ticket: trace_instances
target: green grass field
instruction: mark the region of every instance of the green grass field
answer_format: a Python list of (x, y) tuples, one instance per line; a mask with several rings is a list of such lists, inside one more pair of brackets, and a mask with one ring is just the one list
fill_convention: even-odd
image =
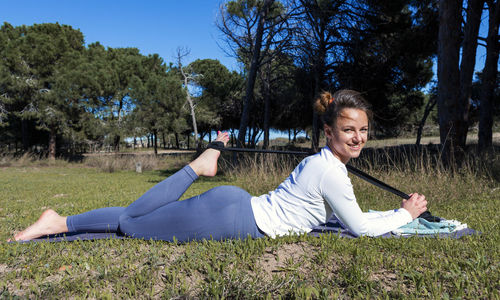
[[(457, 219), (482, 232), (481, 236), (470, 236), (456, 240), (428, 238), (391, 239), (371, 238), (348, 239), (327, 235), (317, 238), (303, 235), (272, 239), (193, 242), (181, 245), (172, 243), (137, 240), (108, 240), (50, 243), (12, 244), (0, 242), (0, 298), (22, 297), (31, 298), (242, 298), (405, 298), (467, 298), (500, 299), (500, 236), (498, 207), (500, 203), (499, 183), (486, 174), (469, 169), (450, 175), (442, 171), (423, 168), (415, 171), (378, 171), (373, 167), (372, 174), (404, 191), (418, 191), (428, 196), (432, 213), (449, 219)], [(0, 168), (0, 239), (4, 241), (17, 231), (34, 222), (43, 210), (50, 207), (62, 214), (74, 214), (105, 206), (126, 206), (155, 184), (176, 170), (179, 166), (138, 174), (132, 171), (105, 171), (83, 165), (60, 162), (53, 166), (37, 163)], [(291, 171), (289, 167), (273, 168), (273, 172), (265, 172), (265, 163), (256, 162), (251, 171), (226, 171), (214, 178), (198, 180), (186, 193), (186, 198), (221, 184), (237, 184), (256, 196), (275, 187)], [(399, 199), (353, 177), (356, 194), (362, 209), (390, 209), (399, 206)]]

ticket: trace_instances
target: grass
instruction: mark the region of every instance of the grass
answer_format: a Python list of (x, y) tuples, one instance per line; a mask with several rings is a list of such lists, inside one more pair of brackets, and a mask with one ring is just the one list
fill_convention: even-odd
[[(379, 147), (394, 146), (404, 144), (415, 144), (416, 140), (414, 137), (408, 137), (406, 138), (396, 138), (377, 140), (373, 139), (368, 141), (367, 144), (368, 147)], [(423, 136), (421, 139), (421, 145), (432, 144), (439, 144), (440, 140), (439, 136)], [(467, 144), (478, 144), (478, 137), (477, 133), (472, 132), (467, 135)], [(500, 132), (495, 132), (493, 135), (493, 144), (500, 144)]]
[[(500, 299), (500, 241), (498, 207), (500, 201), (499, 182), (487, 172), (470, 167), (452, 174), (439, 169), (434, 169), (423, 163), (408, 169), (403, 166), (389, 171), (375, 164), (369, 165), (370, 173), (384, 181), (405, 191), (418, 191), (426, 194), (433, 214), (447, 218), (457, 219), (482, 232), (481, 236), (469, 236), (457, 240), (426, 238), (388, 239), (368, 238), (348, 239), (327, 235), (317, 238), (304, 235), (271, 239), (193, 242), (184, 244), (137, 240), (107, 240), (53, 243), (14, 244), (0, 243), (0, 298), (181, 298), (289, 298), (312, 299), (361, 298), (461, 298)], [(5, 160), (0, 170), (0, 240), (4, 241), (14, 232), (32, 223), (46, 207), (52, 207), (62, 214), (74, 214), (104, 206), (126, 206), (149, 188), (183, 165), (180, 159), (165, 158), (156, 164), (167, 168), (158, 170), (153, 166), (141, 174), (135, 173), (129, 163), (107, 162), (116, 166), (112, 169), (60, 161), (51, 165), (45, 161), (27, 160), (22, 163)], [(233, 168), (229, 155), (223, 164), (221, 174), (214, 178), (197, 180), (186, 193), (185, 197), (198, 194), (214, 186), (228, 184), (239, 185), (256, 196), (274, 188), (287, 176), (295, 162), (279, 156), (258, 155), (247, 158), (241, 165), (252, 168)], [(353, 177), (356, 194), (363, 210), (370, 208), (383, 210), (396, 207), (401, 200)], [(499, 162), (497, 156), (489, 167)]]

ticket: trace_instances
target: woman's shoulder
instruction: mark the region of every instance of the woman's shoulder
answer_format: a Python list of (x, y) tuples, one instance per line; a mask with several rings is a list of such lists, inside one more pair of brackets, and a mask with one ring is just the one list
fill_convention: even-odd
[(346, 170), (345, 165), (337, 158), (336, 158), (328, 147), (324, 147), (317, 153), (308, 157), (305, 159), (305, 163), (317, 165), (322, 168), (325, 169), (333, 168), (344, 169)]
[(319, 152), (304, 159), (297, 167), (295, 171), (298, 172), (304, 172), (310, 175), (314, 174), (315, 175), (321, 177), (326, 173), (334, 173), (345, 174), (347, 177), (347, 171), (344, 164), (334, 157), (333, 153), (326, 147)]

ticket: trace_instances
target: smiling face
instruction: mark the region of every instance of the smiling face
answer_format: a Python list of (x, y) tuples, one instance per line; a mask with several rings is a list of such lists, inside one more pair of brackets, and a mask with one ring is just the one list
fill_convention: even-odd
[(325, 124), (324, 127), (325, 136), (327, 137), (327, 144), (333, 153), (342, 163), (346, 164), (350, 158), (354, 158), (358, 157), (368, 138), (368, 116), (363, 110), (352, 108), (346, 108), (342, 110), (333, 127)]

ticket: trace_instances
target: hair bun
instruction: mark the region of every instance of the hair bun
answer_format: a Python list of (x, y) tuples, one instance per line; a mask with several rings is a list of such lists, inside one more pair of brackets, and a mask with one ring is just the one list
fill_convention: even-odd
[(334, 101), (334, 98), (330, 92), (322, 92), (318, 98), (316, 100), (314, 104), (314, 110), (320, 115), (324, 114), (327, 110), (329, 105)]

